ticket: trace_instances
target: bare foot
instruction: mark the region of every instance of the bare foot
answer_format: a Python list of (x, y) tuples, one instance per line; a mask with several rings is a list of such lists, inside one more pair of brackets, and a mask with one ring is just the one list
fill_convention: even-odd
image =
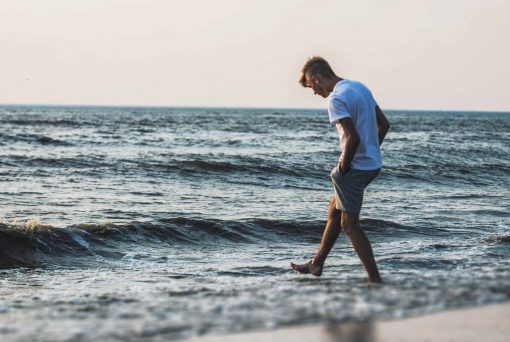
[(303, 274), (311, 274), (315, 276), (320, 277), (322, 274), (323, 268), (323, 264), (313, 264), (311, 259), (309, 262), (302, 264), (297, 264), (291, 263), (291, 267), (296, 271)]

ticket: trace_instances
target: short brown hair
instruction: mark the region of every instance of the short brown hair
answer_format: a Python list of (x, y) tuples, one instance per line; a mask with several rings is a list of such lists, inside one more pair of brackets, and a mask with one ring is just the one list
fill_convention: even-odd
[(327, 61), (323, 58), (319, 56), (315, 56), (309, 58), (301, 70), (301, 76), (299, 82), (303, 87), (309, 87), (306, 77), (308, 75), (312, 76), (316, 75), (320, 75), (324, 77), (329, 79), (334, 78), (335, 74)]

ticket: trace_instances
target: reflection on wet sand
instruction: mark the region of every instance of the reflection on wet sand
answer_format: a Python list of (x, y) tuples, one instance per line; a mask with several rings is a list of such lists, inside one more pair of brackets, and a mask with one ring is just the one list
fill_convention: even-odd
[(374, 325), (370, 322), (357, 322), (355, 323), (331, 324), (318, 326), (287, 328), (274, 331), (260, 332), (255, 332), (243, 334), (222, 336), (210, 336), (193, 339), (187, 342), (218, 342), (222, 341), (250, 342), (290, 341), (303, 342), (336, 342), (340, 341), (351, 342), (374, 342)]
[(331, 342), (336, 341), (363, 342), (370, 342), (374, 341), (373, 328), (373, 324), (369, 322), (363, 323), (349, 323), (333, 325), (328, 325), (323, 328), (323, 332), (322, 336), (318, 337), (318, 341)]
[(186, 342), (258, 342), (281, 341), (308, 342), (390, 342), (425, 341), (444, 342), (449, 341), (476, 342), (481, 341), (500, 342), (506, 342), (510, 333), (510, 328), (507, 321), (510, 316), (510, 303), (505, 303), (469, 309), (442, 312), (425, 316), (393, 321), (377, 321), (361, 323), (349, 323), (288, 328), (271, 331), (222, 336), (208, 336), (189, 340)]

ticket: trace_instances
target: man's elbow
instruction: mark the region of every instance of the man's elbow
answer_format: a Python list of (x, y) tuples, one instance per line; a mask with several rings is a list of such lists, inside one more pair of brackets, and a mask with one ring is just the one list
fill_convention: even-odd
[(357, 150), (358, 145), (359, 147), (360, 142), (360, 138), (358, 134), (351, 134), (349, 138), (351, 144), (355, 146)]

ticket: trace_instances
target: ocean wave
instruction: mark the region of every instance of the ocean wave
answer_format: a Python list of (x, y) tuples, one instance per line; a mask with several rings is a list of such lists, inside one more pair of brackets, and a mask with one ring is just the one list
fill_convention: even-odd
[(2, 163), (13, 165), (20, 167), (47, 168), (52, 168), (50, 169), (59, 168), (88, 169), (94, 169), (108, 167), (114, 167), (114, 164), (104, 161), (103, 157), (99, 155), (88, 155), (86, 156), (82, 155), (59, 157), (54, 157), (50, 156), (46, 157), (40, 156), (14, 155), (10, 155), (3, 160)]
[(145, 167), (162, 167), (168, 169), (172, 169), (184, 172), (203, 171), (219, 173), (246, 172), (252, 173), (273, 174), (298, 175), (303, 174), (303, 167), (294, 167), (293, 165), (285, 164), (276, 164), (269, 161), (256, 160), (252, 159), (248, 160), (241, 158), (241, 160), (231, 161), (218, 161), (198, 159), (175, 161), (167, 163), (157, 163), (141, 164)]
[(509, 244), (510, 242), (510, 234), (503, 234), (505, 235), (501, 235), (491, 236), (485, 239), (484, 242), (491, 244)]
[(209, 220), (178, 217), (160, 220), (156, 223), (140, 222), (133, 222), (126, 224), (78, 224), (62, 228), (39, 224), (21, 225), (0, 223), (0, 267), (27, 266), (36, 266), (48, 261), (48, 257), (75, 256), (92, 256), (97, 255), (109, 258), (120, 258), (125, 254), (126, 244), (138, 246), (148, 244), (164, 244), (168, 245), (185, 244), (189, 245), (198, 244), (239, 243), (253, 243), (265, 239), (276, 241), (286, 239), (306, 238), (306, 234), (312, 231), (319, 232), (321, 224), (313, 223), (297, 225), (291, 222), (278, 222), (266, 220), (232, 221)]
[[(255, 219), (233, 221), (197, 218), (174, 217), (153, 222), (132, 222), (124, 224), (105, 223), (101, 224), (78, 224), (62, 228), (31, 222), (25, 225), (21, 225), (0, 223), (0, 267), (27, 266), (35, 266), (50, 262), (52, 257), (68, 257), (101, 256), (107, 258), (122, 258), (130, 248), (138, 248), (145, 245), (164, 246), (187, 245), (252, 244), (269, 242), (274, 243), (293, 243), (298, 242), (319, 243), (326, 221), (290, 221)], [(439, 228), (406, 226), (390, 221), (366, 219), (360, 221), (362, 226), (375, 239), (390, 239), (407, 238), (415, 236), (442, 236), (444, 232)]]
[(504, 184), (508, 173), (509, 164), (506, 162), (501, 163), (483, 163), (476, 165), (469, 165), (457, 163), (453, 163), (449, 165), (423, 165), (419, 164), (399, 165), (394, 165), (388, 164), (384, 166), (384, 170), (382, 177), (393, 180), (418, 182), (426, 184), (443, 184), (449, 186), (453, 184), (474, 185), (483, 186), (495, 184)]
[[(261, 175), (265, 177), (277, 176), (307, 177), (317, 179), (321, 179), (327, 176), (334, 165), (334, 159), (328, 159), (328, 156), (321, 156), (321, 162), (310, 162), (291, 157), (281, 158), (272, 157), (264, 158), (241, 156), (234, 156), (227, 158), (190, 157), (185, 159), (167, 158), (152, 158), (148, 157), (138, 158), (120, 158), (116, 155), (110, 154), (93, 154), (73, 153), (71, 149), (68, 153), (55, 156), (17, 154), (5, 155), (1, 163), (23, 167), (46, 168), (62, 168), (85, 169), (94, 172), (100, 168), (101, 175), (140, 174), (162, 174), (166, 175), (179, 174), (190, 176), (201, 175), (205, 172), (214, 175), (240, 174)], [(386, 179), (407, 180), (430, 183), (440, 182), (449, 184), (453, 181), (463, 183), (489, 184), (504, 182), (509, 166), (508, 162), (494, 163), (482, 163), (475, 165), (466, 165), (459, 163), (452, 163), (448, 165), (430, 165), (415, 163), (394, 163), (390, 161), (384, 167), (382, 177)], [(58, 139), (40, 135), (25, 135), (18, 138), (31, 143), (54, 146), (72, 146), (73, 142)], [(0, 135), (0, 142), (4, 139)]]
[(37, 142), (43, 145), (65, 146), (72, 146), (73, 144), (67, 141), (62, 140), (49, 137), (45, 136), (41, 136), (36, 138)]
[(74, 127), (79, 127), (89, 123), (69, 119), (59, 118), (38, 119), (24, 118), (19, 118), (15, 117), (13, 118), (7, 117), (3, 117), (5, 118), (0, 118), (0, 124), (4, 125), (27, 126), (55, 126), (59, 127), (63, 126)]
[(22, 142), (39, 144), (43, 145), (64, 146), (73, 146), (74, 144), (70, 142), (58, 139), (43, 135), (28, 133), (20, 133), (14, 135), (4, 134), (0, 134), (0, 142), (4, 142), (10, 144), (16, 142)]
[[(228, 161), (199, 159), (173, 160), (164, 161), (160, 160), (128, 159), (118, 159), (111, 156), (88, 154), (90, 155), (43, 156), (39, 155), (29, 156), (20, 154), (6, 156), (1, 162), (7, 165), (14, 165), (20, 167), (49, 168), (62, 168), (85, 169), (94, 172), (101, 168), (101, 175), (110, 170), (112, 174), (147, 174), (162, 173), (167, 175), (171, 172), (179, 174), (195, 176), (196, 174), (201, 175), (205, 172), (219, 175), (236, 173), (243, 174), (257, 174), (266, 176), (277, 175), (300, 177), (322, 177), (329, 174), (329, 165), (299, 165), (289, 162), (284, 163), (268, 160), (264, 161), (253, 158), (248, 159), (243, 157)], [(48, 144), (65, 145), (65, 143), (54, 140), (45, 140)]]

